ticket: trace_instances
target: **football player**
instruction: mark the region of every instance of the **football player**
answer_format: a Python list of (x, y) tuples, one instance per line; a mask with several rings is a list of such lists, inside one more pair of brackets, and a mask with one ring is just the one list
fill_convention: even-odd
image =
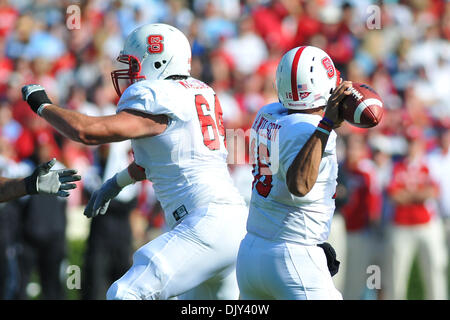
[[(218, 98), (212, 88), (190, 76), (191, 51), (189, 42), (183, 33), (171, 26), (163, 24), (148, 24), (135, 29), (127, 38), (117, 61), (127, 64), (127, 68), (112, 72), (113, 84), (120, 98), (115, 116), (91, 117), (59, 107), (51, 103), (40, 85), (28, 85), (23, 88), (23, 94), (30, 107), (68, 138), (86, 144), (100, 144), (131, 139), (135, 160), (128, 168), (118, 173), (93, 194), (85, 210), (85, 215), (91, 217), (105, 213), (109, 202), (125, 186), (144, 179), (151, 179), (157, 197), (163, 207), (167, 224), (170, 230), (145, 245), (134, 254), (132, 266), (126, 274), (112, 285), (107, 293), (107, 299), (169, 299), (183, 294), (184, 299), (237, 299), (239, 295), (235, 272), (235, 265), (239, 244), (245, 234), (245, 223), (248, 213), (242, 198), (233, 184), (227, 168), (222, 112)], [(124, 90), (120, 87), (123, 80), (132, 83)]]
[(255, 163), (253, 172), (254, 178), (246, 235), (240, 246), (237, 264), (237, 277), (242, 299), (343, 299), (332, 282), (331, 273), (337, 272), (338, 262), (331, 246), (326, 244), (335, 207), (334, 197), (337, 177), (336, 134), (333, 130), (342, 122), (338, 106), (340, 101), (350, 93), (351, 81), (342, 81), (329, 56), (317, 47), (305, 46), (292, 49), (282, 57), (276, 72), (276, 84), (280, 103), (267, 104), (257, 114), (253, 124), (250, 144)]
[(72, 169), (68, 169), (50, 170), (56, 162), (56, 158), (50, 161), (42, 164), (37, 167), (31, 175), (25, 178), (12, 179), (0, 176), (0, 202), (6, 202), (26, 195), (41, 194), (48, 194), (57, 195), (63, 197), (68, 197), (70, 193), (66, 190), (76, 189), (76, 184), (72, 183), (81, 179), (80, 175), (76, 175), (77, 171)]

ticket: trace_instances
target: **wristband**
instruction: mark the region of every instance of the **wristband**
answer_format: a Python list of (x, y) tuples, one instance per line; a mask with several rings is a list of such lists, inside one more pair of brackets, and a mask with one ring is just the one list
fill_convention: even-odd
[(330, 132), (320, 127), (317, 127), (316, 130), (321, 132), (327, 135), (331, 134), (330, 133)]
[(135, 179), (133, 179), (129, 173), (128, 168), (125, 169), (121, 171), (116, 174), (116, 181), (118, 186), (122, 188), (131, 184), (133, 184), (136, 182)]
[(42, 112), (46, 106), (51, 105), (48, 103), (43, 103), (43, 105), (42, 103), (38, 109), (37, 109), (36, 113), (40, 116), (42, 117)]
[(48, 97), (44, 89), (40, 86), (36, 86), (36, 88), (32, 88), (29, 93), (25, 96), (24, 95), (24, 100), (26, 100), (29, 105), (34, 112), (37, 113), (40, 108), (45, 104), (52, 104), (51, 100)]
[(318, 127), (323, 129), (329, 132), (333, 131), (332, 130), (332, 126), (328, 125), (326, 122), (322, 121), (320, 121), (318, 125)]
[(37, 182), (37, 178), (35, 174), (33, 174), (25, 178), (24, 179), (25, 186), (27, 194), (30, 195), (37, 194), (38, 192)]
[(321, 122), (323, 121), (329, 126), (332, 128), (334, 126), (334, 122), (325, 117), (323, 117), (321, 121)]
[(331, 126), (326, 122), (327, 121), (321, 120), (318, 125), (316, 129), (317, 130), (321, 132), (327, 134), (325, 135), (329, 135), (332, 130), (332, 126)]

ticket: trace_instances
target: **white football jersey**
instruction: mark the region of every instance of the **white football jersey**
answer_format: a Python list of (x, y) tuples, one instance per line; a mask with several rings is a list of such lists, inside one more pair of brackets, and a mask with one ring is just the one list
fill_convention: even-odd
[(337, 183), (336, 133), (331, 131), (320, 166), (316, 183), (307, 195), (303, 197), (298, 197), (289, 192), (286, 181), (286, 174), (295, 157), (313, 133), (322, 117), (315, 115), (299, 113), (288, 114), (288, 110), (279, 103), (274, 103), (265, 106), (257, 114), (251, 130), (250, 148), (255, 160), (253, 173), (254, 179), (247, 228), (247, 232), (272, 240), (281, 240), (290, 241), (306, 245), (312, 245), (324, 242), (328, 237), (331, 221), (335, 207), (334, 195)]
[(127, 88), (119, 100), (117, 112), (130, 109), (156, 115), (163, 114), (168, 116), (169, 122), (165, 131), (157, 136), (132, 140), (132, 146), (136, 163), (145, 169), (146, 176), (152, 182), (157, 198), (160, 202), (165, 213), (166, 221), (171, 228), (179, 219), (196, 208), (207, 206), (211, 203), (226, 204), (243, 204), (244, 202), (234, 185), (229, 173), (226, 161), (227, 153), (224, 142), (224, 131), (221, 107), (216, 95), (212, 88), (200, 81), (192, 78), (185, 80), (146, 80), (137, 82)]

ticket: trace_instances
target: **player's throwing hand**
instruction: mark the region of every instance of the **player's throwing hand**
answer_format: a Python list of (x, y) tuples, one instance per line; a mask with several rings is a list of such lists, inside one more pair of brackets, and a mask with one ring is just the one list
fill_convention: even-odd
[(328, 100), (326, 109), (324, 117), (328, 119), (334, 123), (333, 128), (339, 127), (343, 121), (342, 114), (339, 109), (340, 103), (346, 96), (351, 94), (350, 88), (352, 87), (352, 81), (342, 81), (336, 89), (332, 93)]

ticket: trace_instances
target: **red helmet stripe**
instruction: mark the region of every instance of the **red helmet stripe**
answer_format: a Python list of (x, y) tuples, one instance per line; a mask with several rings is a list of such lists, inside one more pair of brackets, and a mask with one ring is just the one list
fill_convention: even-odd
[(291, 72), (291, 89), (294, 102), (295, 101), (299, 101), (299, 98), (297, 84), (297, 72), (299, 60), (303, 50), (307, 47), (305, 46), (301, 46), (297, 51), (294, 57)]

